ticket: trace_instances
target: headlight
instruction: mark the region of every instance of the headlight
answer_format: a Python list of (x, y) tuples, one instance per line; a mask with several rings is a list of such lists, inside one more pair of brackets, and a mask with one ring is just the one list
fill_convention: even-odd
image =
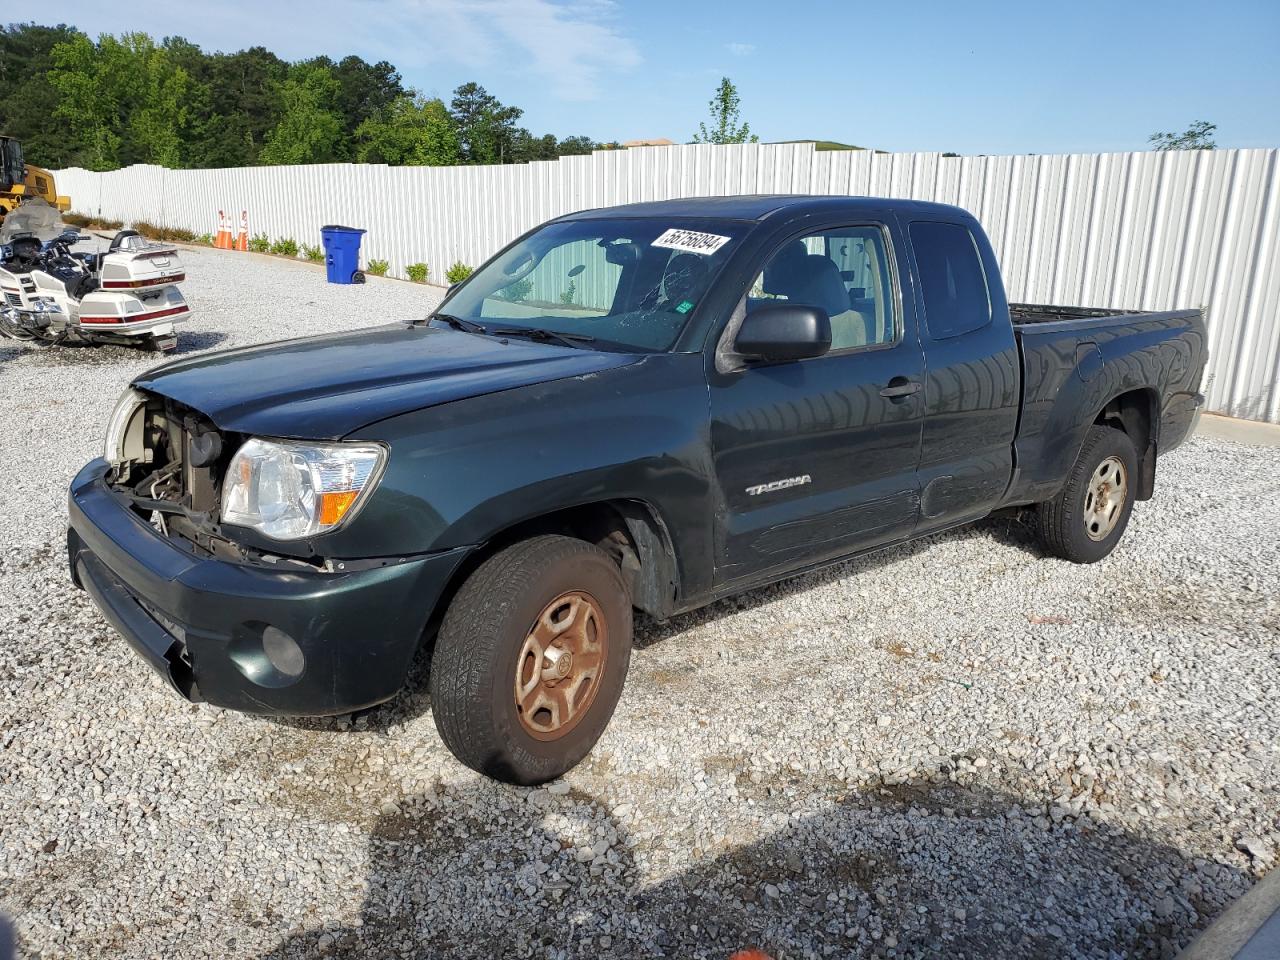
[(330, 531), (354, 514), (358, 506), (375, 487), (385, 463), (386, 449), (373, 443), (312, 444), (254, 439), (246, 441), (234, 456), (228, 468), (223, 488), (222, 522), (252, 528), (275, 540), (295, 540)]
[(146, 401), (144, 395), (130, 387), (121, 395), (110, 417), (104, 443), (104, 459), (116, 467), (127, 460), (140, 459), (143, 453), (141, 415)]

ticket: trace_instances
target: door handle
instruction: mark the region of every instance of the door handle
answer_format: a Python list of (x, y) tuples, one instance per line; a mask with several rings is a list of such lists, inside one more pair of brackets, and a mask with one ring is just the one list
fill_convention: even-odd
[(920, 382), (910, 381), (903, 377), (894, 377), (885, 388), (880, 390), (880, 395), (885, 398), (893, 400), (902, 400), (919, 392), (921, 388)]

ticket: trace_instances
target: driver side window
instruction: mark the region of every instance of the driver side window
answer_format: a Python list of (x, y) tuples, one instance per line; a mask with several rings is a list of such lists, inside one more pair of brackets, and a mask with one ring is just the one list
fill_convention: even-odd
[(832, 331), (831, 352), (893, 343), (897, 339), (898, 324), (884, 233), (878, 226), (857, 226), (819, 232), (786, 242), (770, 259), (755, 280), (748, 295), (748, 311), (767, 303), (783, 300), (823, 309), (829, 315)]

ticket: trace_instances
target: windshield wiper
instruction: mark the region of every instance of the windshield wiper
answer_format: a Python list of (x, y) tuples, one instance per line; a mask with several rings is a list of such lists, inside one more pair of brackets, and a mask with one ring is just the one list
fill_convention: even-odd
[(541, 328), (533, 328), (522, 327), (518, 328), (489, 329), (485, 331), (491, 336), (504, 337), (526, 337), (534, 340), (546, 342), (558, 342), (564, 345), (573, 347), (582, 344), (595, 343), (597, 338), (583, 334), (567, 333)]
[(486, 327), (481, 324), (449, 314), (436, 313), (428, 316), (427, 321), (434, 319), (442, 321), (454, 329), (472, 333), (485, 334), (489, 332)]

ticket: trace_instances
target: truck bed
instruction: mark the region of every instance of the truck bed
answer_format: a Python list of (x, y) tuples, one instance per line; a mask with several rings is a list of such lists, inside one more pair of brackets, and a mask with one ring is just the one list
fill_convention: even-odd
[(1015, 303), (1010, 303), (1009, 307), (1012, 320), (1015, 326), (1075, 320), (1083, 320), (1113, 317), (1127, 317), (1141, 314), (1145, 311), (1105, 308)]
[(1018, 471), (1010, 490), (1009, 503), (1037, 503), (1057, 493), (1088, 428), (1109, 399), (1130, 391), (1146, 391), (1153, 400), (1150, 412), (1163, 453), (1176, 447), (1188, 433), (1200, 399), (1197, 393), (1207, 353), (1204, 322), (1199, 310), (1144, 311), (1046, 305), (1010, 304), (1010, 310), (1023, 369), (1023, 406), (1015, 448)]

